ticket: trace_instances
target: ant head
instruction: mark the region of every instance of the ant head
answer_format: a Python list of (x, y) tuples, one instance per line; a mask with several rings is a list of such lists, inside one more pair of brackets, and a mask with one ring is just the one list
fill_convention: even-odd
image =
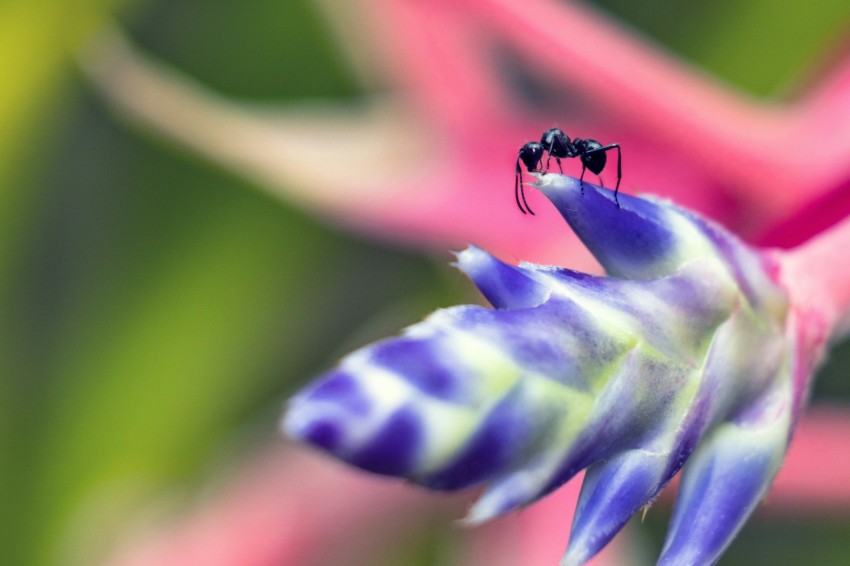
[(528, 142), (519, 150), (517, 159), (525, 165), (527, 172), (539, 171), (544, 152), (544, 146), (536, 142)]
[(574, 153), (570, 139), (563, 131), (558, 128), (553, 128), (544, 132), (540, 142), (547, 151), (549, 151), (552, 157), (572, 157)]

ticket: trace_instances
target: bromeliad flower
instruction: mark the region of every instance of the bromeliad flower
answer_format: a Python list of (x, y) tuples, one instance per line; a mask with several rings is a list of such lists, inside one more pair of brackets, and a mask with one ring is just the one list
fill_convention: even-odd
[(463, 306), (438, 311), (395, 338), (375, 343), (351, 354), (292, 400), (283, 425), (287, 433), (354, 465), (376, 473), (403, 477), (431, 489), (454, 490), (484, 484), (486, 488), (466, 519), (480, 522), (532, 503), (587, 468), (564, 564), (582, 564), (608, 543), (636, 511), (650, 504), (677, 471), (686, 466), (672, 523), (659, 564), (709, 564), (715, 562), (765, 494), (785, 454), (815, 362), (819, 360), (831, 323), (792, 303), (782, 277), (793, 270), (789, 254), (751, 249), (719, 226), (668, 202), (620, 195), (620, 209), (609, 190), (552, 174), (539, 177), (536, 187), (548, 197), (610, 276), (596, 277), (561, 268), (525, 263), (513, 267), (472, 246), (458, 254), (458, 264), (495, 308)]
[[(563, 241), (558, 218), (536, 218), (532, 233), (510, 198), (494, 198), (494, 189), (510, 183), (510, 167), (495, 167), (494, 163), (512, 163), (520, 142), (554, 124), (629, 144), (627, 191), (643, 186), (687, 204), (762, 243), (795, 245), (847, 213), (850, 114), (844, 111), (850, 86), (850, 60), (846, 59), (794, 101), (755, 100), (706, 76), (584, 4), (547, 0), (513, 3), (496, 0), (427, 3), (352, 0), (321, 3), (340, 36), (341, 52), (353, 59), (368, 92), (367, 105), (317, 104), (259, 107), (251, 101), (230, 99), (119, 41), (96, 44), (85, 58), (87, 71), (123, 116), (242, 175), (275, 194), (359, 231), (438, 250), (475, 240), (501, 256), (559, 263), (568, 256), (572, 267), (587, 267), (574, 240)], [(822, 425), (818, 433), (798, 435), (795, 445), (801, 465), (784, 467), (787, 494), (812, 506), (812, 489), (821, 488), (819, 503), (848, 501), (839, 459), (815, 470), (807, 466), (813, 453), (824, 458)], [(800, 277), (781, 277), (785, 287), (814, 283), (807, 262), (785, 262), (772, 253), (781, 268)], [(525, 97), (519, 86), (543, 86), (551, 107)], [(798, 367), (808, 376), (803, 356), (818, 350), (800, 337)], [(511, 538), (521, 547), (542, 530), (533, 526)], [(786, 328), (817, 329), (805, 315), (795, 327), (793, 302)], [(229, 508), (221, 513), (235, 526), (245, 522), (239, 512)], [(770, 511), (782, 511), (784, 497), (772, 494)], [(277, 519), (261, 514), (274, 524), (263, 532), (282, 534)], [(842, 272), (834, 265), (817, 273), (827, 278)], [(832, 433), (847, 429), (845, 422), (828, 421)], [(813, 479), (812, 473), (833, 474), (831, 483)], [(808, 295), (815, 301), (831, 297), (821, 289)], [(276, 490), (250, 480), (253, 490)], [(486, 212), (470, 218), (470, 206)], [(524, 521), (544, 506), (518, 516)], [(803, 377), (794, 390), (806, 391)], [(330, 517), (326, 529), (339, 529)], [(513, 562), (541, 564), (541, 559)]]

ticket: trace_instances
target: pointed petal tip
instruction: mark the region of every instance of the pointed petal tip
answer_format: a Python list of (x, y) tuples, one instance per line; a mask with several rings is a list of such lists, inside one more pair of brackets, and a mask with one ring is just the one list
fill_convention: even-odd
[(479, 526), (492, 518), (481, 514), (476, 513), (474, 507), (467, 512), (467, 513), (464, 517), (456, 521), (457, 524), (465, 528), (471, 528)]
[(485, 501), (487, 491), (478, 499), (468, 511), (466, 515), (461, 521), (465, 526), (478, 526), (501, 515), (497, 508), (490, 503)]
[(481, 500), (485, 497), (482, 494), (477, 501), (475, 501), (462, 518), (455, 520), (456, 524), (463, 528), (476, 528), (492, 520), (499, 518), (504, 513), (497, 510), (493, 507), (484, 508), (486, 507), (481, 505)]
[(477, 499), (469, 510), (464, 520), (469, 524), (477, 524), (485, 522), (511, 512), (519, 510), (534, 503), (547, 493), (546, 489), (549, 483), (550, 475), (546, 470), (538, 469), (530, 471), (522, 468), (517, 470), (505, 469), (504, 473), (488, 483), (485, 490)]
[(559, 562), (559, 566), (581, 566), (593, 557), (594, 553), (590, 552), (586, 547), (575, 545), (571, 543), (566, 552)]
[(670, 452), (655, 453), (645, 449), (635, 449), (591, 466), (586, 473), (573, 522), (569, 545), (565, 557), (568, 564), (581, 564), (595, 556), (616, 536), (639, 509), (651, 503), (676, 470), (670, 466)]
[(566, 175), (554, 173), (530, 173), (536, 180), (531, 184), (546, 194), (547, 191), (580, 190), (581, 184), (579, 180)]
[(463, 520), (466, 525), (478, 525), (484, 523), (516, 509), (527, 503), (526, 498), (517, 493), (511, 493), (512, 488), (517, 487), (504, 483), (490, 483), (485, 490), (474, 503)]
[(669, 274), (686, 261), (707, 252), (707, 239), (700, 228), (669, 204), (657, 199), (640, 198), (622, 193), (616, 197), (613, 190), (569, 177), (552, 173), (539, 176), (535, 185), (555, 206), (577, 235), (610, 275), (631, 278), (651, 278)]
[[(599, 198), (603, 199), (613, 206), (618, 206), (613, 190), (586, 181), (582, 181), (570, 176), (554, 173), (532, 173), (536, 180), (531, 185), (539, 190), (551, 200), (555, 198), (562, 199), (570, 198), (574, 199), (589, 194), (593, 194), (595, 199)], [(634, 204), (630, 201), (638, 201), (642, 200), (619, 192), (618, 197), (621, 205), (626, 203)]]
[(783, 387), (752, 405), (743, 421), (720, 424), (691, 456), (685, 468), (671, 523), (658, 564), (662, 566), (672, 566), (680, 564), (713, 564), (718, 560), (762, 499), (778, 470), (786, 451), (792, 423), (787, 387)]
[(480, 290), (487, 300), (497, 309), (529, 307), (538, 305), (545, 301), (549, 294), (549, 289), (535, 280), (521, 268), (503, 262), (482, 249), (471, 245), (458, 253), (455, 266), (468, 276)]
[(283, 415), (280, 420), (278, 426), (280, 432), (286, 437), (294, 439), (299, 439), (298, 432), (300, 428), (297, 417), (293, 416), (292, 405), (293, 401), (291, 398), (285, 405)]
[(467, 274), (468, 274), (473, 267), (483, 261), (491, 257), (486, 251), (470, 243), (466, 248), (459, 250), (452, 250), (451, 252), (455, 257), (455, 261), (451, 264)]

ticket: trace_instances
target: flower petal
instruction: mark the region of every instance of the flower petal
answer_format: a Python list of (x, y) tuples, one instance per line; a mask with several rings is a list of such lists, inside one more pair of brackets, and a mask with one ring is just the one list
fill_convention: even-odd
[(670, 453), (654, 453), (642, 450), (635, 450), (622, 453), (611, 460), (590, 466), (585, 476), (571, 531), (568, 549), (562, 561), (562, 566), (580, 565), (594, 556), (621, 530), (636, 511), (650, 503), (673, 475), (669, 470)]
[[(439, 311), (397, 337), (368, 346), (344, 358), (338, 367), (293, 399), (284, 425), (289, 433), (364, 469), (407, 478), (431, 489), (452, 490), (482, 484), (486, 487), (465, 520), (475, 524), (537, 501), (588, 468), (565, 564), (581, 564), (597, 553), (641, 507), (648, 505), (690, 458), (681, 501), (664, 560), (716, 559), (752, 510), (781, 463), (796, 410), (796, 349), (788, 337), (788, 298), (774, 279), (774, 258), (749, 247), (717, 225), (668, 203), (624, 196), (619, 208), (609, 190), (556, 175), (539, 175), (538, 184), (613, 277), (592, 276), (561, 268), (524, 263), (512, 267), (473, 246), (458, 254), (457, 266), (469, 275), (496, 308), (462, 306)], [(694, 532), (707, 515), (719, 524), (704, 538)], [(737, 485), (735, 464), (744, 456)]]
[(715, 253), (704, 234), (672, 205), (660, 205), (653, 201), (624, 194), (619, 195), (618, 207), (612, 190), (562, 175), (547, 174), (539, 175), (535, 186), (552, 202), (573, 230), (611, 276), (644, 279), (670, 274), (684, 263), (698, 257), (710, 257)]
[(682, 564), (713, 564), (729, 544), (765, 494), (782, 461), (789, 442), (792, 424), (792, 396), (790, 383), (770, 392), (736, 420), (719, 425), (705, 438), (686, 465), (671, 525), (658, 565), (670, 566)]

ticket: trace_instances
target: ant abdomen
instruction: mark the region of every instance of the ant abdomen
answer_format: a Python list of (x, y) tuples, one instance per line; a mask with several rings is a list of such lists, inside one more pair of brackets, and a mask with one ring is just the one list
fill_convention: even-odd
[(576, 138), (572, 140), (559, 128), (551, 128), (543, 133), (540, 142), (528, 142), (521, 147), (517, 156), (515, 174), (515, 196), (518, 207), (524, 213), (535, 214), (528, 205), (522, 187), (522, 173), (520, 162), (524, 164), (528, 172), (540, 172), (544, 153), (548, 154), (544, 173), (548, 173), (550, 159), (554, 157), (562, 174), (561, 158), (570, 158), (579, 157), (582, 164), (582, 171), (579, 180), (583, 191), (583, 177), (587, 169), (599, 176), (607, 164), (607, 151), (617, 149), (618, 154), (617, 169), (617, 180), (614, 195), (616, 204), (619, 208), (618, 192), (621, 179), (621, 153), (619, 144), (611, 144), (604, 146), (596, 140)]
[(580, 157), (582, 164), (594, 174), (599, 175), (604, 169), (607, 162), (607, 157), (605, 151), (598, 151), (603, 148), (602, 144), (595, 140), (590, 139), (580, 140)]

